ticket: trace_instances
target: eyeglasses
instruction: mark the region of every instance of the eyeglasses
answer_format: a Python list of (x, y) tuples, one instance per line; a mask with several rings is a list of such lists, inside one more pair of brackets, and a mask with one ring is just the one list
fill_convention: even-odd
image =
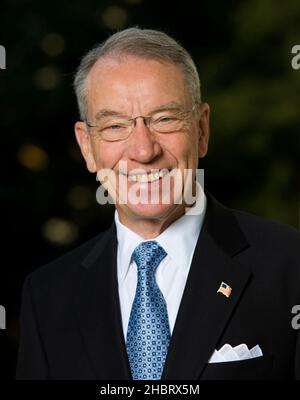
[(86, 121), (85, 122), (88, 127), (95, 130), (95, 132), (90, 132), (91, 135), (98, 136), (103, 140), (112, 142), (124, 140), (128, 138), (136, 125), (136, 121), (138, 118), (142, 118), (147, 127), (152, 131), (155, 132), (167, 134), (179, 131), (183, 129), (192, 112), (193, 112), (197, 104), (196, 102), (191, 109), (187, 110), (173, 109), (157, 112), (149, 116), (138, 116), (134, 118), (128, 119), (122, 117), (116, 116), (102, 117), (99, 121), (99, 125), (92, 125)]

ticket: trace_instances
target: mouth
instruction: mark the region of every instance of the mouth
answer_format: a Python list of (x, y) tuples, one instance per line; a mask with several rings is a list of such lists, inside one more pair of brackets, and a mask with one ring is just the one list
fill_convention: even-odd
[(121, 173), (121, 175), (127, 176), (128, 180), (133, 182), (148, 183), (154, 182), (164, 178), (170, 171), (167, 169), (163, 169), (161, 170), (148, 173), (130, 174), (125, 174)]

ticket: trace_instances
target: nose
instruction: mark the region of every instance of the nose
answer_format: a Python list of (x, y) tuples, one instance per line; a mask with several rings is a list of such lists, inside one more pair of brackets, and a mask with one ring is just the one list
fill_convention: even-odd
[(137, 117), (131, 134), (129, 140), (128, 153), (128, 157), (132, 160), (134, 160), (140, 163), (148, 163), (152, 161), (159, 156), (162, 152), (162, 148), (155, 135), (149, 128), (146, 124), (146, 121), (141, 117)]

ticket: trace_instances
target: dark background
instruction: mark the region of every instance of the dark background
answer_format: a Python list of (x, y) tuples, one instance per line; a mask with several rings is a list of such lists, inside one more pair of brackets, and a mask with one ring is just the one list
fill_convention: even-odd
[(0, 331), (0, 361), (2, 370), (0, 379), (13, 378), (19, 331), (18, 323), (22, 282), (27, 274), (108, 227), (113, 215), (112, 207), (97, 205), (95, 196), (97, 187), (95, 176), (88, 173), (75, 142), (73, 126), (77, 118), (77, 107), (72, 87), (73, 75), (82, 55), (98, 42), (117, 30), (135, 25), (162, 30), (174, 37), (191, 53), (198, 67), (202, 84), (203, 99), (211, 105), (211, 135), (209, 153), (202, 165), (205, 169), (205, 186), (223, 203), (299, 228), (299, 204), (300, 192), (299, 169), (299, 111), (300, 71), (291, 68), (291, 48), (300, 42), (300, 0), (195, 1), (152, 1), (148, 0), (90, 1), (58, 1), (2, 0), (0, 8), (0, 44), (6, 47), (8, 69), (0, 71), (0, 117), (2, 178), (0, 182), (2, 248), (0, 286), (0, 303), (7, 308), (7, 329)]

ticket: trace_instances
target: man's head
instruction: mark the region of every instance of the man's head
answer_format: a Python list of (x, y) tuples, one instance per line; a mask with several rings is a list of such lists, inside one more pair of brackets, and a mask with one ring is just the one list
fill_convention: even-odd
[[(118, 185), (125, 175), (128, 192), (132, 185), (138, 186), (139, 195), (162, 191), (162, 184), (167, 177), (158, 176), (161, 170), (182, 172), (186, 169), (191, 169), (194, 174), (198, 164), (198, 159), (205, 156), (207, 150), (209, 131), (209, 106), (205, 103), (201, 104), (200, 83), (196, 68), (189, 54), (174, 40), (164, 33), (156, 31), (131, 28), (112, 35), (107, 41), (91, 50), (83, 59), (78, 69), (75, 79), (75, 87), (81, 118), (75, 125), (76, 136), (89, 171), (94, 172), (109, 168), (114, 172)], [(164, 204), (160, 197), (158, 204), (134, 204), (129, 199), (128, 204), (116, 204), (121, 221), (130, 226), (149, 222), (158, 223), (165, 227), (184, 212), (185, 204), (175, 204), (174, 182), (170, 184), (171, 195), (169, 204)], [(158, 175), (146, 175), (151, 171), (156, 171)], [(145, 174), (137, 173), (137, 169)]]

